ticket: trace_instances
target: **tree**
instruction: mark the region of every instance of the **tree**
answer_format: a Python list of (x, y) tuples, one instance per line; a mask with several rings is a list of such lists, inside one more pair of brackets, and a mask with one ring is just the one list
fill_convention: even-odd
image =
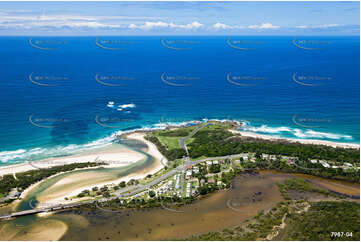
[(210, 166), (209, 169), (210, 173), (218, 173), (222, 170), (221, 169), (219, 164), (214, 164)]
[(208, 187), (206, 186), (203, 186), (199, 187), (199, 193), (202, 195), (204, 195), (208, 193)]
[(152, 190), (149, 191), (149, 196), (152, 198), (157, 194)]
[(122, 189), (123, 188), (126, 186), (126, 182), (124, 181), (123, 181), (119, 183), (119, 185)]
[(108, 187), (104, 185), (104, 186), (100, 188), (100, 191), (104, 192), (108, 191)]

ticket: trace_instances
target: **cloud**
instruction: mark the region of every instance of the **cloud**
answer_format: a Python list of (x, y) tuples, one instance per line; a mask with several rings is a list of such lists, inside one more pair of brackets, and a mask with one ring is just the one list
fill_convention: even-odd
[(212, 26), (213, 28), (218, 30), (219, 29), (233, 29), (233, 28), (232, 26), (217, 22), (217, 23)]
[(280, 28), (280, 26), (276, 26), (271, 24), (272, 23), (263, 23), (260, 25), (249, 25), (248, 28), (253, 29), (276, 29)]
[(130, 24), (129, 27), (131, 29), (150, 29), (164, 27), (168, 27), (168, 23), (163, 22), (159, 21), (157, 22), (146, 22), (142, 25)]
[(8, 14), (4, 12), (0, 12), (0, 28), (12, 29), (10, 28), (18, 29), (45, 28), (90, 28), (94, 29), (107, 28), (127, 28), (129, 22), (138, 21), (144, 21), (148, 19), (154, 20), (157, 19), (161, 19), (158, 17), (136, 16), (99, 16), (77, 15), (64, 15), (60, 14), (48, 15), (43, 14), (33, 15), (20, 15)]
[(127, 27), (129, 28), (132, 29), (139, 29), (148, 30), (156, 28), (162, 28), (181, 29), (197, 29), (202, 27), (204, 25), (196, 21), (193, 22), (188, 24), (180, 24), (168, 23), (160, 21), (157, 22), (146, 22), (143, 24), (135, 25), (137, 24), (131, 24)]
[(324, 25), (310, 26), (304, 25), (296, 26), (296, 28), (303, 29), (309, 29), (330, 28), (339, 27), (343, 25), (337, 24), (322, 24)]
[(316, 28), (329, 28), (342, 26), (338, 24), (325, 24), (323, 25), (316, 26)]
[(41, 28), (90, 28), (94, 29), (103, 28), (120, 28), (123, 26), (116, 24), (107, 24), (101, 23), (94, 21), (55, 21), (39, 22), (33, 21), (35, 22), (18, 23), (2, 21), (0, 21), (0, 27), (9, 29), (12, 28), (18, 29), (20, 28), (27, 29), (36, 28), (34, 27)]
[(212, 28), (216, 30), (220, 30), (235, 29), (242, 29), (245, 27), (241, 26), (233, 26), (225, 24), (218, 22), (216, 24), (212, 25)]

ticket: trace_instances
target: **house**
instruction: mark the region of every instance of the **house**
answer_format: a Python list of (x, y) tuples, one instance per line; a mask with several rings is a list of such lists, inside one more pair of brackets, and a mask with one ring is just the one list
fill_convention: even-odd
[(21, 194), (22, 193), (16, 190), (15, 191), (11, 191), (9, 194), (8, 198), (11, 199), (16, 199), (20, 197)]
[(268, 159), (269, 155), (267, 154), (262, 154), (262, 158), (264, 159)]
[(313, 159), (309, 161), (312, 162), (310, 163), (314, 164), (318, 163), (318, 160)]
[(209, 184), (214, 184), (215, 182), (216, 181), (212, 178), (209, 178), (208, 181)]
[(276, 155), (270, 155), (270, 159), (272, 160), (276, 160)]
[(222, 186), (222, 181), (218, 181), (217, 184), (217, 186)]
[(323, 161), (320, 161), (320, 162), (322, 165), (323, 166), (326, 168), (330, 168), (330, 166), (327, 162)]
[(351, 167), (353, 167), (353, 165), (349, 163), (344, 163), (344, 166)]
[(193, 166), (192, 165), (188, 165), (187, 168), (188, 169), (192, 169)]
[(199, 167), (193, 167), (193, 172), (196, 174), (200, 173), (199, 172)]
[(187, 170), (186, 173), (186, 179), (190, 179), (192, 175), (192, 170)]
[(211, 166), (213, 164), (212, 161), (208, 161), (206, 162), (207, 166)]
[(215, 160), (212, 162), (214, 165), (218, 165), (219, 164), (218, 160)]
[(247, 161), (248, 159), (248, 154), (241, 154), (240, 157), (243, 158), (244, 161)]
[(200, 185), (203, 186), (205, 182), (205, 180), (203, 179), (200, 180)]

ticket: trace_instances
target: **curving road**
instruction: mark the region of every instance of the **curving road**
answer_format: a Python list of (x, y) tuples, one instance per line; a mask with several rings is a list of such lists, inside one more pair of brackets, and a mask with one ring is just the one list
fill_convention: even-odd
[[(146, 190), (155, 185), (165, 180), (179, 172), (184, 172), (189, 165), (195, 165), (206, 161), (230, 158), (236, 158), (241, 156), (241, 153), (236, 155), (232, 155), (216, 157), (202, 159), (200, 160), (191, 161), (188, 156), (184, 158), (184, 164), (179, 166), (160, 176), (151, 181), (144, 185), (140, 185), (140, 184), (127, 187), (116, 191), (114, 196), (107, 198), (96, 199), (91, 201), (87, 201), (69, 204), (64, 205), (60, 204), (56, 206), (52, 206), (35, 209), (27, 210), (22, 211), (4, 215), (0, 215), (0, 219), (9, 219), (9, 218), (21, 216), (38, 213), (63, 209), (75, 207), (80, 206), (86, 204), (90, 204), (96, 201), (104, 202), (105, 201), (109, 201), (118, 198), (122, 198), (129, 197)], [(181, 138), (179, 141), (181, 147), (187, 151), (187, 148), (184, 141), (192, 137), (198, 130), (202, 128), (213, 124), (214, 123), (209, 123), (204, 125), (200, 126), (195, 129), (185, 138)]]

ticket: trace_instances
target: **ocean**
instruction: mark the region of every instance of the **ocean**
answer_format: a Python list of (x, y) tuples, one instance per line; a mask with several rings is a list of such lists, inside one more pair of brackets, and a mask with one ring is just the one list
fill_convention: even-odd
[(120, 37), (104, 36), (96, 37), (0, 37), (0, 69), (2, 74), (0, 84), (0, 165), (19, 163), (46, 158), (74, 154), (78, 152), (108, 145), (114, 141), (114, 134), (139, 129), (161, 128), (168, 124), (191, 124), (195, 121), (203, 121), (211, 119), (224, 120), (236, 120), (244, 123), (240, 130), (286, 138), (311, 139), (360, 144), (360, 46), (359, 37), (339, 37), (331, 36), (321, 37), (281, 36), (268, 37), (242, 36), (204, 36), (200, 37), (180, 36), (161, 37), (157, 36), (128, 36)]

